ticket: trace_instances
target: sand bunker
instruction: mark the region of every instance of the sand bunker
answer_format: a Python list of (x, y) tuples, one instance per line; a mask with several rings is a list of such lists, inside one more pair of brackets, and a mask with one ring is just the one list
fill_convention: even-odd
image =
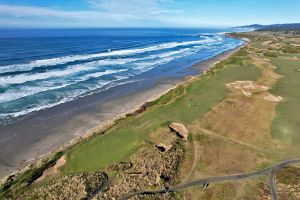
[(44, 171), (42, 176), (36, 180), (37, 182), (41, 181), (48, 176), (50, 176), (58, 173), (59, 172), (59, 168), (63, 166), (66, 162), (65, 156), (62, 156), (61, 158), (56, 161), (56, 164)]
[(241, 92), (244, 96), (248, 97), (252, 96), (253, 92), (264, 91), (268, 90), (269, 88), (265, 86), (257, 85), (252, 81), (237, 81), (232, 83), (226, 84), (226, 86), (232, 90), (237, 90), (241, 91)]
[(283, 101), (283, 97), (279, 96), (277, 96), (277, 97), (271, 94), (269, 95), (264, 97), (264, 99), (270, 101), (275, 102), (279, 102)]
[(169, 128), (172, 129), (170, 130), (176, 132), (181, 138), (182, 136), (182, 139), (186, 141), (188, 140), (188, 136), (189, 132), (188, 130), (183, 124), (179, 123), (173, 123), (169, 125)]
[(164, 152), (169, 150), (174, 146), (171, 144), (167, 145), (162, 143), (158, 144), (156, 146), (160, 151)]
[(271, 44), (273, 42), (269, 40), (262, 43), (262, 44), (266, 46)]
[(295, 44), (290, 44), (291, 46), (300, 47), (300, 44), (297, 44), (293, 43)]

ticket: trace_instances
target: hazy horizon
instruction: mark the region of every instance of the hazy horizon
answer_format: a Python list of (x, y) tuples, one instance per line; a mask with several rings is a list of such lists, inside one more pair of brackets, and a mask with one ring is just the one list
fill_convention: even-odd
[(300, 16), (298, 9), (300, 6), (300, 2), (295, 0), (288, 1), (282, 0), (252, 0), (250, 3), (242, 0), (227, 0), (226, 2), (221, 0), (212, 0), (202, 1), (192, 0), (188, 1), (180, 0), (149, 0), (145, 1), (131, 0), (83, 0), (71, 1), (47, 0), (43, 1), (31, 0), (0, 0), (0, 28), (213, 28), (228, 27), (253, 24), (269, 24), (292, 23), (300, 22)]

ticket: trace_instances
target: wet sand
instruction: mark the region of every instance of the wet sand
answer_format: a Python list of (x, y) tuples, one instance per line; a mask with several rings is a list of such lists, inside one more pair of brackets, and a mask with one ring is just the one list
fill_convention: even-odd
[(166, 69), (164, 73), (158, 73), (158, 69), (152, 70), (137, 77), (129, 83), (109, 89), (99, 94), (96, 94), (86, 97), (45, 110), (40, 111), (29, 117), (13, 124), (0, 126), (0, 177), (10, 174), (37, 160), (50, 153), (59, 147), (70, 144), (75, 139), (102, 129), (106, 125), (110, 123), (115, 118), (121, 117), (128, 113), (132, 112), (138, 108), (146, 102), (156, 99), (185, 80), (188, 75), (199, 75), (219, 61), (225, 59), (238, 49), (238, 48), (205, 61), (196, 64), (191, 67), (182, 67), (175, 71)]

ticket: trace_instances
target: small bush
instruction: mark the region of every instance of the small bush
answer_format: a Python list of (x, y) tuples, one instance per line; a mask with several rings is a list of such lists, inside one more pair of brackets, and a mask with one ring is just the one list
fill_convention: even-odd
[(161, 127), (167, 127), (173, 122), (169, 121), (165, 121), (161, 123)]
[(267, 51), (269, 52), (265, 52), (264, 55), (264, 56), (269, 57), (278, 57), (278, 55), (274, 52)]
[(243, 57), (238, 55), (239, 53), (239, 52), (229, 58), (225, 60), (220, 62), (221, 65), (243, 65), (243, 61), (246, 59)]
[(188, 136), (188, 141), (191, 142), (193, 141), (193, 136), (194, 135), (190, 134)]
[(245, 48), (243, 48), (237, 52), (236, 55), (237, 56), (247, 56), (249, 54)]
[(285, 47), (282, 49), (283, 53), (300, 53), (300, 48), (291, 46), (286, 46), (288, 47)]

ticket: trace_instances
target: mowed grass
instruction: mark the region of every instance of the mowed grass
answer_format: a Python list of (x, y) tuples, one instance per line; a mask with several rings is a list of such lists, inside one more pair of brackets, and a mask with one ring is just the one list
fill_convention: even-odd
[(272, 136), (287, 143), (294, 144), (299, 144), (300, 140), (300, 92), (300, 72), (297, 71), (300, 69), (300, 63), (296, 61), (288, 60), (288, 58), (280, 57), (277, 58), (272, 58), (271, 61), (273, 65), (277, 67), (275, 71), (280, 74), (284, 75), (284, 77), (277, 81), (271, 92), (275, 95), (279, 95), (285, 98), (285, 101), (280, 103), (277, 107), (276, 113), (276, 117), (272, 124)]
[(260, 75), (260, 71), (253, 65), (248, 64), (242, 65), (238, 64), (241, 60), (246, 59), (246, 56), (238, 56), (238, 59), (231, 59), (232, 62), (224, 62), (223, 65), (227, 65), (223, 70), (217, 70), (224, 67), (220, 65), (211, 73), (207, 73), (212, 75), (207, 75), (200, 79), (196, 79), (191, 83), (186, 84), (175, 89), (154, 102), (154, 105), (149, 108), (144, 112), (137, 115), (131, 116), (119, 121), (116, 125), (111, 128), (102, 135), (98, 135), (75, 146), (67, 152), (67, 162), (61, 171), (64, 173), (104, 170), (106, 165), (115, 162), (126, 160), (146, 141), (151, 133), (170, 122), (179, 122), (188, 124), (201, 117), (215, 105), (227, 96), (228, 92), (224, 84), (240, 80), (256, 80)]

